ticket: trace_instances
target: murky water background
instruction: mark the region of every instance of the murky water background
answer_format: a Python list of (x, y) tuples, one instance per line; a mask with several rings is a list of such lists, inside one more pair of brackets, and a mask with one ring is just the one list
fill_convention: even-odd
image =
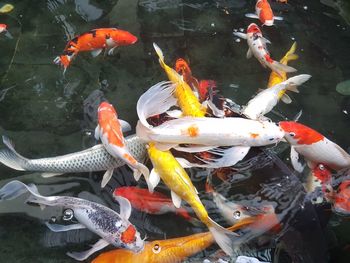
[[(233, 29), (245, 28), (252, 20), (244, 17), (244, 13), (253, 12), (255, 1), (233, 0), (202, 1), (138, 0), (100, 1), (78, 0), (23, 1), (9, 1), (16, 7), (10, 14), (0, 15), (0, 23), (6, 23), (14, 39), (0, 38), (1, 53), (0, 62), (0, 134), (6, 134), (15, 142), (17, 150), (26, 157), (34, 158), (60, 155), (80, 150), (95, 144), (92, 134), (96, 124), (96, 109), (101, 99), (105, 98), (115, 105), (120, 117), (135, 125), (137, 118), (135, 105), (139, 96), (152, 85), (166, 78), (158, 63), (152, 47), (152, 42), (156, 42), (163, 50), (167, 62), (172, 65), (179, 56), (189, 60), (193, 74), (199, 79), (213, 79), (217, 81), (222, 94), (240, 104), (245, 104), (258, 89), (266, 86), (269, 72), (261, 67), (254, 59), (246, 60), (247, 45), (245, 41), (237, 42), (232, 33)], [(288, 5), (271, 2), (276, 15), (281, 15), (286, 19), (282, 22), (276, 21), (276, 27), (263, 28), (264, 35), (273, 43), (269, 48), (274, 58), (279, 59), (291, 46), (294, 38), (297, 42), (300, 58), (292, 64), (301, 73), (311, 74), (313, 78), (300, 88), (301, 94), (292, 94), (293, 104), (287, 105), (280, 104), (275, 109), (276, 113), (291, 118), (302, 108), (303, 114), (300, 121), (316, 129), (346, 149), (350, 146), (349, 129), (350, 98), (337, 94), (335, 87), (337, 83), (350, 78), (350, 28), (334, 9), (317, 1), (290, 0)], [(246, 248), (242, 248), (242, 253), (251, 253), (268, 248), (283, 250), (284, 256), (275, 256), (275, 262), (317, 262), (349, 262), (350, 225), (347, 220), (333, 215), (329, 221), (329, 207), (314, 207), (309, 204), (301, 205), (304, 195), (300, 180), (283, 164), (265, 157), (266, 167), (243, 172), (249, 178), (223, 185), (225, 197), (236, 201), (248, 200), (257, 203), (267, 200), (274, 203), (280, 213), (284, 213), (285, 232), (278, 236), (259, 238)], [(42, 211), (36, 207), (23, 204), (24, 198), (0, 204), (0, 262), (75, 262), (65, 255), (66, 251), (84, 250), (98, 238), (87, 230), (72, 231), (65, 233), (51, 233), (42, 222), (54, 216), (60, 218), (61, 210), (49, 208)], [(43, 195), (73, 195), (104, 203), (118, 210), (118, 206), (111, 200), (110, 191), (117, 185), (134, 185), (127, 168), (120, 169), (115, 173), (113, 181), (102, 191), (99, 186), (102, 173), (71, 174), (49, 179), (41, 178), (39, 174), (28, 174), (12, 170), (0, 165), (1, 184), (13, 179), (36, 183)], [(138, 36), (139, 40), (135, 45), (119, 48), (114, 56), (101, 56), (93, 58), (87, 53), (79, 54), (63, 77), (61, 69), (51, 61), (63, 51), (67, 41), (74, 36), (94, 28), (115, 27), (127, 30)], [(133, 211), (131, 220), (150, 240), (189, 235), (195, 232), (206, 231), (204, 227), (195, 227), (172, 215), (152, 216)], [(210, 212), (217, 213), (209, 197), (203, 193), (204, 174), (193, 172), (203, 199)], [(192, 262), (200, 262), (217, 251), (215, 246), (195, 256)], [(284, 161), (288, 153), (283, 145), (274, 150)], [(281, 119), (275, 114), (271, 114), (275, 120)], [(218, 214), (213, 217), (223, 223)], [(163, 187), (163, 192), (168, 193), (167, 189)]]

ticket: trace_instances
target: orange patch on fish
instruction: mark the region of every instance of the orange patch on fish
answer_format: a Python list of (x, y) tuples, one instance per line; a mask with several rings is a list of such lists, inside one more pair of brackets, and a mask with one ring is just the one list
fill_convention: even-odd
[(193, 125), (191, 125), (187, 130), (187, 132), (190, 137), (194, 137), (198, 136), (199, 132), (199, 130), (197, 126)]
[(129, 244), (127, 243), (132, 243), (135, 239), (136, 230), (132, 225), (128, 225), (130, 226), (121, 234), (121, 239), (124, 243)]
[(127, 160), (132, 164), (136, 164), (137, 162), (132, 156), (126, 153), (122, 155), (124, 156), (123, 157)]
[(259, 134), (255, 133), (250, 133), (250, 137), (254, 139), (260, 136)]

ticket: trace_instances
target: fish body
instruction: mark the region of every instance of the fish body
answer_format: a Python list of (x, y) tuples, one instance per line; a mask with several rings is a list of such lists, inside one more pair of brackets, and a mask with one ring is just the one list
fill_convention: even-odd
[[(18, 181), (12, 181), (0, 189), (0, 199), (1, 201), (13, 199), (28, 191), (31, 195), (26, 202), (36, 203), (42, 206), (60, 207), (64, 209), (70, 209), (73, 213), (75, 218), (79, 224), (79, 228), (86, 228), (100, 236), (105, 242), (105, 246), (109, 244), (118, 247), (126, 248), (134, 252), (138, 252), (143, 249), (144, 243), (134, 226), (128, 221), (131, 211), (131, 206), (127, 199), (120, 197), (118, 200), (120, 204), (120, 214), (109, 208), (97, 203), (82, 199), (68, 196), (51, 196), (47, 197), (40, 195), (35, 185), (26, 185)], [(58, 232), (72, 230), (67, 226), (63, 226), (52, 224), (46, 224), (52, 230)]]
[(102, 28), (98, 29), (95, 29), (77, 36), (68, 42), (64, 50), (62, 55), (58, 57), (54, 60), (55, 63), (61, 65), (66, 70), (71, 63), (73, 59), (79, 52), (88, 51), (92, 52), (93, 56), (96, 56), (101, 53), (104, 49), (108, 50), (108, 54), (112, 54), (114, 49), (119, 46), (125, 46), (134, 44), (137, 41), (137, 37), (127, 31), (122, 30), (115, 28)]
[(280, 93), (289, 90), (295, 92), (299, 92), (296, 87), (302, 84), (308, 80), (311, 76), (306, 74), (302, 74), (297, 76), (292, 77), (287, 80), (280, 83), (270, 88), (265, 89), (260, 92), (252, 99), (248, 103), (245, 107), (243, 111), (244, 115), (251, 119), (256, 120), (262, 117), (266, 114), (270, 112), (277, 104), (280, 98)]
[(148, 154), (154, 168), (151, 173), (151, 181), (154, 182), (154, 187), (156, 186), (160, 178), (163, 180), (164, 184), (168, 186), (171, 190), (172, 199), (176, 207), (180, 207), (182, 199), (190, 205), (201, 222), (207, 226), (218, 244), (227, 254), (231, 255), (233, 251), (232, 244), (230, 237), (232, 234), (213, 221), (209, 216), (197, 193), (197, 191), (188, 175), (177, 160), (173, 156), (170, 151), (159, 151), (153, 143), (149, 143), (148, 150)]
[(274, 20), (283, 20), (283, 18), (281, 17), (274, 16), (273, 12), (269, 3), (268, 0), (257, 0), (255, 7), (256, 14), (246, 14), (247, 17), (259, 19), (261, 21), (262, 25), (271, 26), (275, 25), (274, 24)]
[[(60, 156), (36, 159), (28, 159), (17, 153), (8, 138), (3, 137), (4, 143), (7, 147), (0, 150), (0, 162), (9, 167), (17, 170), (41, 172), (52, 174), (75, 173), (84, 172), (103, 171), (120, 167), (126, 164), (122, 159), (111, 156), (102, 144), (97, 145), (82, 151)], [(135, 158), (140, 162), (144, 160), (147, 154), (144, 142), (134, 134), (125, 138), (126, 144)]]
[(202, 106), (197, 97), (194, 93), (189, 85), (184, 81), (183, 77), (165, 63), (163, 53), (159, 47), (153, 42), (153, 45), (159, 58), (159, 62), (161, 66), (165, 71), (169, 79), (175, 86), (173, 94), (177, 101), (177, 103), (182, 112), (182, 116), (204, 117), (206, 113), (206, 108)]
[(333, 208), (335, 212), (343, 215), (347, 215), (347, 217), (350, 213), (350, 180), (344, 180), (339, 186), (337, 192), (335, 193), (333, 198), (334, 200)]
[(2, 14), (11, 12), (14, 8), (15, 7), (11, 4), (7, 4), (3, 5), (0, 9), (0, 13), (2, 13)]
[(247, 58), (254, 56), (260, 63), (263, 67), (267, 67), (278, 74), (278, 75), (282, 76), (283, 72), (294, 72), (297, 70), (289, 66), (283, 64), (272, 59), (266, 45), (266, 44), (271, 42), (264, 38), (260, 29), (255, 23), (252, 23), (248, 26), (246, 34), (239, 32), (234, 32), (234, 36), (235, 35), (242, 38), (247, 39), (248, 46), (249, 48), (247, 54)]
[[(162, 143), (185, 144), (194, 144), (218, 146), (235, 146), (239, 145), (248, 146), (263, 146), (277, 143), (283, 138), (284, 132), (274, 123), (266, 121), (258, 121), (241, 118), (212, 118), (208, 117), (204, 118), (198, 118), (186, 117), (178, 119), (170, 120), (156, 127), (148, 127), (143, 124), (139, 115), (140, 120), (136, 128), (137, 134), (141, 138), (148, 141), (154, 141)], [(147, 122), (143, 122), (147, 125)]]
[(175, 213), (187, 220), (191, 220), (191, 216), (188, 213), (185, 208), (176, 208), (173, 203), (171, 199), (165, 195), (159, 192), (155, 192), (151, 193), (146, 189), (142, 189), (137, 187), (132, 186), (130, 187), (119, 187), (114, 190), (113, 196), (121, 196), (129, 200), (132, 206), (140, 211), (145, 212), (150, 214), (154, 214), (158, 215), (168, 213), (170, 212)]
[(285, 138), (291, 145), (291, 159), (299, 159), (296, 155), (300, 154), (306, 159), (308, 166), (312, 169), (319, 164), (323, 164), (332, 169), (338, 170), (350, 167), (350, 157), (348, 153), (343, 150), (340, 146), (331, 141), (327, 138), (321, 134), (314, 130), (309, 127), (302, 124), (291, 121), (281, 121), (279, 124), (285, 133)]
[(98, 121), (99, 123), (95, 131), (95, 137), (101, 139), (102, 142), (107, 151), (115, 158), (123, 160), (134, 172), (135, 179), (138, 181), (142, 173), (144, 175), (147, 182), (149, 175), (149, 171), (147, 167), (141, 163), (136, 160), (129, 151), (124, 138), (120, 121), (118, 119), (117, 113), (112, 105), (106, 102), (102, 102), (98, 109)]

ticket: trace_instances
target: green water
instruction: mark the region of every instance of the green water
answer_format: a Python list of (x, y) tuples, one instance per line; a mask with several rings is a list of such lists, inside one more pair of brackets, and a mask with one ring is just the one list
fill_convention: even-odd
[[(236, 38), (232, 35), (233, 29), (246, 28), (250, 22), (259, 22), (244, 17), (244, 13), (253, 12), (255, 1), (234, 0), (200, 1), (141, 0), (97, 1), (80, 0), (70, 1), (60, 0), (36, 1), (9, 1), (15, 8), (11, 13), (0, 15), (0, 23), (6, 23), (14, 39), (0, 36), (1, 57), (0, 62), (0, 134), (6, 134), (15, 142), (17, 150), (26, 157), (35, 158), (59, 155), (81, 150), (95, 144), (92, 134), (96, 124), (95, 111), (100, 100), (104, 97), (115, 106), (121, 119), (127, 120), (134, 128), (137, 120), (136, 103), (140, 95), (154, 84), (166, 78), (158, 63), (151, 43), (156, 42), (162, 49), (168, 64), (172, 66), (177, 58), (182, 57), (189, 61), (194, 75), (199, 79), (215, 79), (222, 94), (240, 104), (245, 104), (258, 89), (266, 87), (269, 71), (261, 67), (255, 59), (246, 60), (247, 45), (244, 41), (236, 42)], [(273, 57), (279, 59), (288, 50), (295, 39), (298, 44), (299, 59), (291, 64), (301, 73), (311, 74), (313, 78), (300, 88), (300, 94), (292, 94), (293, 101), (291, 105), (278, 104), (275, 111), (291, 119), (302, 108), (301, 122), (309, 125), (346, 149), (350, 146), (349, 132), (350, 97), (340, 95), (335, 90), (337, 83), (350, 79), (350, 28), (336, 10), (317, 1), (290, 0), (288, 5), (272, 3), (275, 14), (283, 16), (285, 21), (276, 21), (276, 27), (263, 27), (263, 33), (273, 43), (268, 47)], [(57, 209), (46, 209), (42, 211), (36, 207), (23, 204), (24, 199), (20, 198), (13, 201), (0, 204), (0, 262), (73, 262), (64, 252), (87, 249), (98, 237), (87, 231), (75, 231), (71, 234), (63, 233), (52, 233), (43, 225), (44, 221), (63, 212)], [(291, 227), (283, 237), (269, 237), (270, 241), (282, 240), (293, 251), (290, 240), (300, 240), (303, 245), (295, 246), (296, 262), (349, 262), (349, 223), (343, 218), (333, 216), (330, 224), (317, 217), (315, 210), (311, 207), (312, 217), (303, 216), (295, 217), (300, 227)], [(101, 56), (93, 58), (87, 53), (79, 54), (63, 77), (62, 70), (52, 60), (61, 53), (70, 38), (88, 30), (102, 27), (119, 27), (136, 35), (140, 39), (135, 45), (119, 48), (114, 56)], [(108, 206), (115, 206), (110, 197), (110, 187), (102, 191), (99, 187), (101, 173), (86, 174), (71, 174), (46, 180), (37, 175), (15, 171), (0, 165), (2, 184), (14, 178), (27, 183), (33, 182), (39, 185), (40, 192), (45, 195), (70, 195), (81, 196), (94, 200), (98, 198)], [(195, 231), (206, 231), (204, 227), (196, 228), (169, 215), (153, 217), (134, 211), (131, 220), (150, 240), (189, 235)], [(244, 200), (245, 196), (239, 192), (259, 196), (260, 183), (275, 183), (286, 174), (268, 167), (252, 173), (252, 177), (238, 185), (233, 184), (226, 197)], [(217, 247), (213, 247), (204, 253), (198, 254), (193, 261), (200, 262), (214, 253)], [(298, 211), (293, 207), (294, 212), (285, 217), (289, 225)], [(305, 234), (316, 220), (318, 226), (309, 235)], [(126, 182), (117, 178), (113, 185), (122, 185)], [(210, 198), (203, 194), (202, 198), (210, 206)], [(203, 189), (203, 178), (198, 182), (198, 188)], [(290, 189), (289, 182), (284, 182), (284, 189)], [(274, 120), (281, 120), (277, 115), (271, 115)], [(279, 155), (285, 160), (287, 151)], [(129, 176), (127, 168), (123, 172)], [(275, 172), (274, 179), (269, 176)]]

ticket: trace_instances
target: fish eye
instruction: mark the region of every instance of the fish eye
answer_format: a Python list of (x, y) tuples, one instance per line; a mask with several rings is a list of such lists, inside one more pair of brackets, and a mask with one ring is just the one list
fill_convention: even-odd
[(71, 209), (66, 209), (65, 211), (64, 209), (63, 215), (63, 219), (64, 221), (68, 221), (72, 219), (74, 215), (74, 211)]
[(292, 138), (293, 136), (294, 138), (295, 134), (294, 132), (290, 132), (289, 134)]
[(325, 171), (325, 166), (322, 164), (320, 164), (319, 167), (319, 169), (323, 171), (324, 169)]
[(273, 138), (269, 138), (269, 141), (273, 141), (275, 139)]
[(153, 252), (157, 254), (161, 252), (161, 248), (159, 244), (155, 244), (153, 248), (152, 249)]
[(241, 212), (237, 210), (235, 211), (234, 211), (233, 215), (234, 219), (239, 219), (241, 215)]

